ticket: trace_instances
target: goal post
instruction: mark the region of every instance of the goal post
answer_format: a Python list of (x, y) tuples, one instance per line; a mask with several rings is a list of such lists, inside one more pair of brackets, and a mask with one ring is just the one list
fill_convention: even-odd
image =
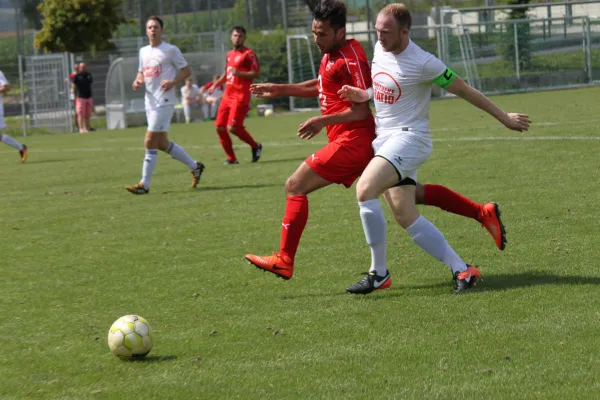
[[(316, 47), (307, 35), (287, 35), (287, 42), (288, 79), (289, 84), (301, 83), (308, 80), (317, 79), (317, 67), (314, 56)], [(290, 97), (290, 110), (295, 111), (299, 111), (314, 110), (319, 108), (317, 99)]]

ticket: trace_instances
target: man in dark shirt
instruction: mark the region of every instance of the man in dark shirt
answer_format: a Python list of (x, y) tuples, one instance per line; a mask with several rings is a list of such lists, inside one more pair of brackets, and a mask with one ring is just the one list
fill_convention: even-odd
[(73, 80), (72, 89), (76, 97), (76, 110), (78, 117), (78, 124), (80, 129), (80, 133), (85, 133), (89, 132), (90, 126), (90, 120), (93, 108), (92, 91), (92, 81), (93, 83), (92, 75), (87, 70), (87, 66), (84, 62), (79, 65), (79, 71)]

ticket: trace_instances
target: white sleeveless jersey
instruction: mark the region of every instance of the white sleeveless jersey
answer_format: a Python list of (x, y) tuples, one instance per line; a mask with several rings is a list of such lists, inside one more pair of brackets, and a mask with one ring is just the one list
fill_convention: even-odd
[(175, 46), (163, 41), (159, 46), (153, 47), (149, 45), (140, 49), (139, 54), (139, 67), (138, 71), (143, 73), (145, 85), (145, 104), (147, 109), (153, 109), (166, 106), (175, 106), (177, 102), (175, 88), (165, 91), (161, 88), (160, 83), (165, 80), (171, 80), (175, 78), (181, 69), (188, 65), (180, 50)]
[(446, 71), (445, 64), (410, 40), (407, 48), (398, 55), (384, 51), (379, 42), (375, 45), (374, 58), (372, 64), (372, 77), (376, 115), (377, 136), (401, 133), (401, 127), (408, 127), (415, 133), (429, 133), (429, 106), (432, 82)]

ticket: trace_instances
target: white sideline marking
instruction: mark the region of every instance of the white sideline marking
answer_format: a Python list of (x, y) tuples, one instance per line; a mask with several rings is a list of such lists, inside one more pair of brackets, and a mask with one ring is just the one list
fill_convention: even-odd
[[(433, 138), (432, 142), (466, 142), (471, 141), (475, 142), (494, 141), (596, 141), (600, 140), (600, 136), (526, 136), (525, 132), (522, 136), (502, 136), (478, 137)], [(61, 153), (84, 152), (133, 151), (144, 151), (143, 147), (100, 147), (57, 149), (42, 149), (36, 150), (35, 147), (30, 148), (30, 154), (41, 153)], [(271, 147), (294, 147), (323, 146), (328, 143), (324, 141), (300, 141), (296, 143), (290, 142), (262, 142), (266, 148)], [(221, 145), (207, 145), (205, 146), (182, 146), (186, 149), (220, 149)], [(16, 152), (16, 150), (1, 150), (0, 153), (7, 154)], [(235, 148), (244, 148), (244, 146), (235, 146)]]

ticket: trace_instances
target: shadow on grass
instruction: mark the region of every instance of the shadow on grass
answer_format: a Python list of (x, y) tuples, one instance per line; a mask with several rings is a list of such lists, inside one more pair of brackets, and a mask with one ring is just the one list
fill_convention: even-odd
[(143, 363), (166, 362), (175, 361), (179, 358), (175, 355), (168, 355), (160, 356), (156, 355), (153, 355), (144, 357), (140, 358), (136, 358), (126, 359), (124, 361), (128, 362), (139, 363)]
[[(559, 275), (542, 272), (533, 271), (529, 272), (510, 274), (501, 274), (495, 275), (486, 273), (474, 292), (494, 290), (507, 290), (531, 286), (552, 285), (600, 285), (600, 277)], [(415, 285), (402, 287), (404, 289), (413, 290), (441, 288), (448, 287), (450, 283), (441, 283), (430, 285)]]
[(295, 158), (280, 159), (268, 160), (263, 160), (259, 161), (259, 164), (267, 164), (276, 163), (295, 162), (301, 162), (305, 160), (307, 158), (305, 157), (297, 157)]
[(276, 184), (266, 184), (244, 185), (218, 186), (202, 186), (202, 181), (197, 188), (198, 189), (187, 188), (180, 190), (172, 190), (157, 192), (162, 195), (174, 194), (189, 193), (194, 193), (198, 194), (203, 192), (214, 191), (236, 190), (247, 189), (258, 189), (272, 187), (278, 187), (283, 188), (286, 182), (280, 182)]
[[(486, 274), (476, 288), (463, 294), (465, 295), (474, 294), (490, 291), (508, 290), (534, 286), (551, 285), (600, 285), (600, 277), (580, 276), (563, 276), (541, 272), (527, 272), (523, 273), (491, 275)], [(377, 300), (383, 300), (395, 297), (431, 296), (454, 295), (452, 279), (446, 281), (427, 285), (397, 285), (383, 291), (373, 293), (369, 295), (354, 295), (346, 292), (343, 284), (327, 293), (308, 293), (296, 295), (290, 295), (280, 296), (281, 300), (292, 300), (304, 298), (321, 298), (347, 296), (360, 299)]]
[(79, 161), (76, 159), (47, 159), (43, 160), (28, 160), (27, 159), (26, 164), (38, 164), (57, 163), (61, 163), (71, 161)]

